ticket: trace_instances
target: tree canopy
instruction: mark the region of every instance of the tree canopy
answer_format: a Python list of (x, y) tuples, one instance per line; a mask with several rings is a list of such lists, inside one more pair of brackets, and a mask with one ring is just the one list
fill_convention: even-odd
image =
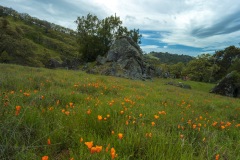
[(120, 36), (128, 36), (132, 38), (136, 43), (141, 43), (140, 38), (142, 37), (139, 33), (139, 29), (134, 29), (129, 31), (126, 27), (122, 26), (122, 22), (119, 17), (115, 16), (106, 17), (106, 18), (101, 20), (95, 15), (93, 15), (89, 13), (87, 16), (78, 17), (76, 21), (77, 25), (78, 25), (77, 30), (78, 43), (79, 47), (79, 52), (81, 53), (83, 61), (94, 61), (98, 55), (102, 55), (106, 54), (114, 40), (115, 39)]

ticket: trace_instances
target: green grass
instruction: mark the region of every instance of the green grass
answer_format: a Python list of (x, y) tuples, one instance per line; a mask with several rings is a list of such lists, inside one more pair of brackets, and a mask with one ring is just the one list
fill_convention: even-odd
[[(191, 90), (165, 85), (168, 79), (153, 79), (153, 81), (137, 81), (107, 76), (90, 75), (80, 71), (54, 70), (49, 70), (41, 68), (34, 68), (12, 65), (0, 64), (0, 143), (0, 159), (14, 159), (18, 160), (39, 159), (44, 156), (48, 156), (50, 160), (60, 159), (64, 160), (74, 158), (75, 160), (82, 159), (111, 159), (110, 148), (116, 149), (117, 158), (126, 160), (137, 159), (156, 160), (163, 159), (170, 160), (180, 159), (184, 160), (193, 159), (202, 159), (213, 160), (219, 153), (220, 159), (232, 160), (240, 159), (240, 140), (239, 129), (240, 119), (239, 115), (240, 107), (240, 100), (207, 93), (215, 85), (188, 81), (183, 82), (192, 86)], [(103, 147), (102, 152), (91, 154), (84, 142), (90, 142)], [(122, 133), (124, 138), (118, 139), (118, 133)], [(103, 117), (102, 121), (97, 119), (99, 115)], [(21, 106), (20, 110), (16, 111), (16, 106)], [(48, 139), (52, 142), (49, 146)], [(108, 146), (109, 152), (105, 151)], [(87, 111), (92, 112), (87, 115)], [(151, 126), (153, 121), (155, 125)], [(211, 125), (216, 122), (215, 126)]]

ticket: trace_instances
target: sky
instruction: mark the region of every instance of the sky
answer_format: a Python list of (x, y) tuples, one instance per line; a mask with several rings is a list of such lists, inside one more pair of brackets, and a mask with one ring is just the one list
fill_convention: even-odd
[(148, 53), (152, 51), (159, 52), (167, 52), (175, 54), (181, 54), (195, 56), (205, 53), (213, 53), (217, 50), (221, 50), (231, 45), (240, 46), (240, 0), (0, 0), (0, 5), (11, 8), (21, 13), (27, 13), (33, 17), (51, 22), (71, 29), (76, 30), (77, 26), (74, 22), (78, 17), (85, 16), (89, 13), (98, 16), (99, 19), (103, 19), (107, 17), (115, 14), (119, 16), (125, 26), (129, 29), (139, 29), (142, 37), (140, 46), (145, 53)]

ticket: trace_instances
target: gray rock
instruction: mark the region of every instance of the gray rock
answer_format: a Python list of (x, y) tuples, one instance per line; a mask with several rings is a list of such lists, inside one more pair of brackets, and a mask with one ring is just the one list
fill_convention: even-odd
[[(114, 74), (119, 76), (124, 77), (131, 79), (143, 79), (151, 77), (153, 72), (154, 72), (154, 67), (151, 66), (145, 63), (143, 59), (143, 55), (142, 51), (138, 45), (130, 38), (125, 36), (123, 36), (116, 40), (115, 41), (108, 52), (106, 58), (108, 63), (113, 63), (115, 62), (117, 67), (115, 67)], [(107, 73), (108, 75), (109, 73), (109, 68)]]
[(165, 84), (167, 85), (171, 85), (182, 88), (187, 89), (191, 89), (191, 86), (187, 84), (185, 84), (181, 82), (176, 83), (172, 81), (170, 81)]
[(228, 74), (210, 91), (210, 93), (214, 93), (226, 96), (233, 97), (238, 97), (239, 99), (240, 95), (240, 78), (239, 73), (235, 72), (237, 71), (232, 71), (232, 72)]
[(102, 65), (106, 63), (107, 59), (108, 58), (103, 57), (99, 55), (98, 54), (96, 61), (97, 65)]

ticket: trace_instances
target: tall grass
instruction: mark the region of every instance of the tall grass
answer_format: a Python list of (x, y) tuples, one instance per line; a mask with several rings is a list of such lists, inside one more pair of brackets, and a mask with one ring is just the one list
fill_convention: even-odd
[[(0, 64), (0, 138), (0, 159), (39, 159), (43, 158), (54, 159), (123, 159), (129, 160), (136, 159), (156, 160), (161, 159), (173, 160), (178, 159), (218, 159), (240, 159), (240, 120), (239, 116), (240, 108), (240, 100), (207, 93), (214, 85), (189, 81), (183, 82), (192, 86), (191, 90), (165, 85), (168, 79), (155, 79), (151, 81), (136, 81), (119, 78), (96, 75), (90, 75), (80, 71), (50, 70), (39, 68), (33, 68), (11, 65)], [(93, 140), (93, 146), (86, 145)], [(101, 148), (96, 152), (94, 148)], [(120, 132), (123, 136), (119, 137)]]

